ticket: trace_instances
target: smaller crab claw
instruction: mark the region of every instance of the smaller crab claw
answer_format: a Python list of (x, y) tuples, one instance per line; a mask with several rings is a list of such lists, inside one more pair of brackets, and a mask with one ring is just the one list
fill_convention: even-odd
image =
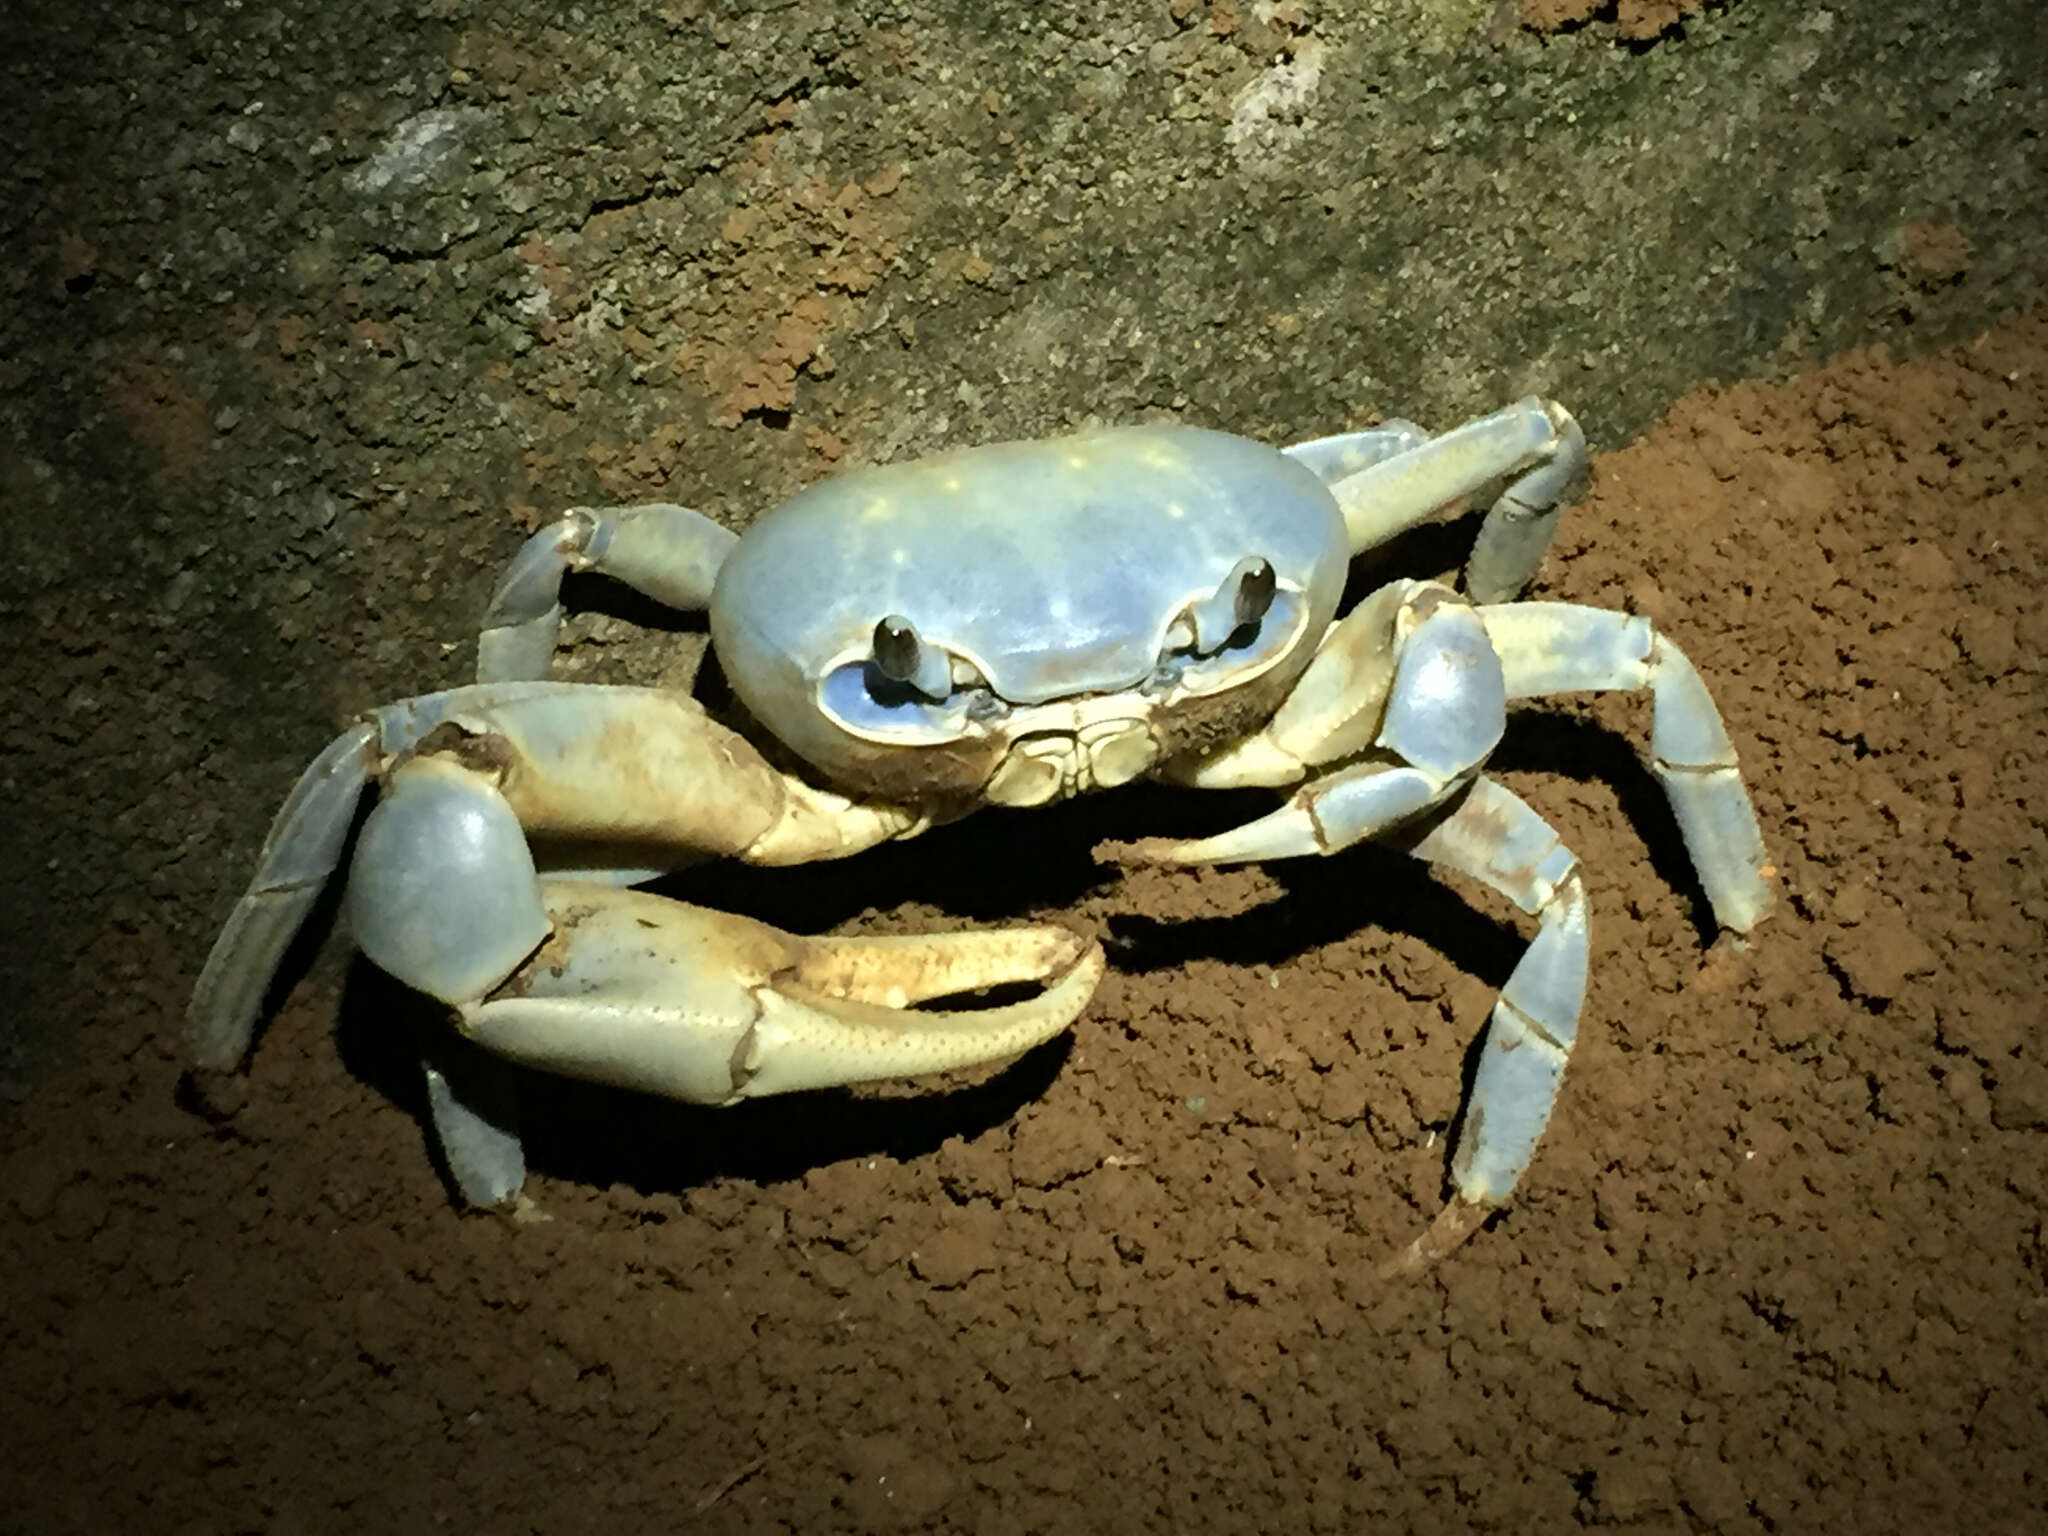
[[(738, 916), (630, 890), (561, 881), (545, 890), (554, 935), (493, 994), (459, 1011), (464, 1033), (499, 1055), (553, 1072), (697, 1103), (719, 1104), (776, 1093), (924, 1075), (1013, 1057), (1061, 1032), (1083, 1011), (1104, 969), (1101, 946), (1063, 929), (1038, 927), (914, 937), (802, 937)], [(1039, 984), (1038, 995), (1002, 1006), (928, 1011), (909, 1006), (933, 998), (1016, 983)]]

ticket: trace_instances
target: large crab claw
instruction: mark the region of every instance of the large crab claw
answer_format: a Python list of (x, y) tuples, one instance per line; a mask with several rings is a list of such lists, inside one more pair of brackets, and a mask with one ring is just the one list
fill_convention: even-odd
[[(553, 933), (499, 988), (457, 1011), (462, 1031), (495, 1054), (553, 1072), (696, 1103), (721, 1104), (768, 1094), (935, 1073), (1012, 1057), (1060, 1033), (1085, 1007), (1105, 967), (1100, 945), (1060, 928), (1032, 927), (914, 937), (799, 937), (750, 919), (635, 891), (578, 882), (549, 882), (544, 891)], [(912, 1007), (924, 1000), (1020, 983), (1041, 985), (1036, 996), (997, 1006), (942, 1011)]]

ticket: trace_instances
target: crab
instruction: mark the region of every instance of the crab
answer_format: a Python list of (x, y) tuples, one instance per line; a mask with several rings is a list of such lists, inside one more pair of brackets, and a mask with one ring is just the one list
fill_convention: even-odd
[[(1652, 698), (1651, 761), (1719, 926), (1745, 936), (1771, 909), (1771, 869), (1728, 734), (1695, 668), (1642, 616), (1517, 598), (1533, 576), (1586, 459), (1585, 437), (1564, 407), (1533, 397), (1435, 437), (1402, 420), (1277, 449), (1219, 431), (1159, 423), (969, 448), (826, 479), (735, 534), (698, 512), (668, 504), (575, 509), (531, 538), (506, 571), (482, 620), (477, 682), (370, 710), (318, 756), (276, 816), (253, 879), (212, 950), (189, 1007), (190, 1051), (202, 1068), (242, 1062), (279, 960), (356, 834), (342, 911), (362, 953), (397, 980), (447, 1005), (462, 1036), (526, 1066), (701, 1104), (943, 1071), (1012, 1057), (1068, 1028), (1086, 1007), (1106, 964), (1099, 944), (1053, 925), (909, 937), (805, 937), (638, 889), (653, 877), (708, 858), (794, 866), (916, 836), (985, 806), (1032, 807), (1146, 778), (1202, 789), (1268, 786), (1285, 795), (1273, 811), (1213, 836), (1104, 844), (1114, 864), (1190, 866), (1326, 856), (1374, 838), (1498, 891), (1536, 919), (1534, 935), (1493, 1006), (1455, 1147), (1446, 1206), (1389, 1266), (1410, 1274), (1442, 1259), (1512, 1195), (1550, 1118), (1579, 1026), (1588, 960), (1588, 905), (1578, 861), (1533, 809), (1484, 771), (1514, 700), (1581, 690), (1647, 690)], [(565, 573), (602, 572), (673, 608), (707, 611), (710, 640), (739, 708), (722, 721), (688, 693), (550, 680)], [(516, 1102), (430, 1057), (428, 1108), (458, 1193), (472, 1205), (503, 1208), (525, 1199)], [(1504, 481), (1478, 532), (1461, 591), (1435, 581), (1395, 579), (1339, 615), (1352, 558)], [(1006, 985), (1026, 995), (998, 1006), (917, 1006)]]

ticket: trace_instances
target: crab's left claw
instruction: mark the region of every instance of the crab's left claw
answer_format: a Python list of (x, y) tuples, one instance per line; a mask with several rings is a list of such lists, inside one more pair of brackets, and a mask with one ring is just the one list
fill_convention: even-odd
[[(553, 934), (500, 988), (458, 1011), (464, 1033), (498, 1055), (558, 1073), (697, 1103), (723, 1103), (775, 1093), (923, 1075), (1010, 1058), (1060, 1033), (1083, 1011), (1105, 967), (1100, 945), (1060, 928), (1037, 927), (919, 937), (799, 937), (743, 917), (613, 887), (551, 882), (545, 892)], [(1014, 984), (1038, 984), (1036, 996), (997, 1006), (940, 1011), (912, 1007), (929, 999)]]

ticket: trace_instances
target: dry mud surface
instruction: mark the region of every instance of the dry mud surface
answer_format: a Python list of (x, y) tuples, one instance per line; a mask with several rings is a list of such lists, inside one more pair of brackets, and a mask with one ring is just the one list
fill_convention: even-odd
[[(77, 1052), (5, 1131), (3, 1525), (29, 1531), (696, 1530), (1533, 1531), (1586, 1522), (1675, 1530), (2041, 1530), (2048, 1347), (2048, 1049), (2039, 1030), (2048, 897), (2043, 797), (2048, 323), (2034, 317), (1920, 362), (1859, 353), (1792, 382), (1695, 393), (1635, 445), (1602, 458), (1537, 593), (1650, 613), (1700, 665), (1743, 753), (1786, 898), (1751, 950), (1714, 947), (1670, 820), (1637, 757), (1647, 707), (1621, 697), (1564, 702), (1519, 716), (1496, 764), (1583, 855), (1597, 918), (1587, 1025), (1558, 1112), (1519, 1201), (1430, 1278), (1390, 1287), (1372, 1269), (1436, 1209), (1467, 1050), (1528, 929), (1502, 902), (1370, 851), (1306, 868), (1106, 879), (1087, 856), (1098, 837), (1210, 824), (1241, 810), (1142, 793), (979, 822), (846, 868), (685, 886), (791, 926), (917, 927), (1048, 914), (1109, 941), (1112, 972), (1073, 1036), (958, 1092), (689, 1111), (528, 1078), (542, 1226), (456, 1214), (421, 1141), (406, 1032), (434, 1023), (358, 964), (339, 992), (316, 966), (261, 1039), (238, 1112), (209, 1119), (180, 1087), (174, 1023), (198, 958), (110, 940)], [(1469, 525), (1397, 552), (1410, 572), (1449, 566)]]

